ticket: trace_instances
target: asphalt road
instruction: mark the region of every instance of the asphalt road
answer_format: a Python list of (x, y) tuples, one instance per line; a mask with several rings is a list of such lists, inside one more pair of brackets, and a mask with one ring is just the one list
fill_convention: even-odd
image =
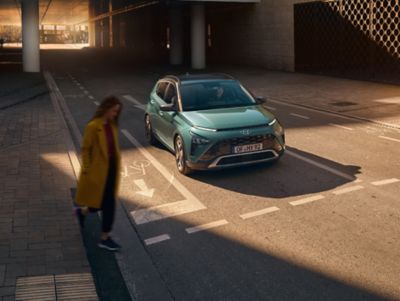
[[(270, 164), (212, 172), (199, 172), (187, 177), (180, 175), (176, 169), (173, 154), (162, 147), (150, 147), (144, 138), (143, 109), (141, 105), (146, 103), (150, 90), (159, 75), (144, 69), (127, 72), (99, 72), (87, 69), (52, 72), (57, 84), (81, 132), (103, 97), (110, 94), (118, 95), (125, 102), (120, 124), (120, 140), (123, 152), (122, 186), (120, 196), (124, 208), (131, 220), (129, 227), (133, 227), (139, 238), (172, 299), (181, 300), (400, 300), (400, 162), (399, 157), (400, 131), (313, 110), (309, 110), (272, 100), (266, 104), (286, 128), (287, 152), (278, 164)], [(149, 300), (144, 295), (137, 300)]]

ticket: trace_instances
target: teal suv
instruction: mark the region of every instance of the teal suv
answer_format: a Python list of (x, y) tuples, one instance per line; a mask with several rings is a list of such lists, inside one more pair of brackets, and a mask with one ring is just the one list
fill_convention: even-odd
[(194, 170), (203, 170), (224, 168), (277, 160), (283, 155), (285, 147), (285, 140), (284, 129), (274, 115), (263, 106), (265, 99), (255, 97), (236, 80), (227, 75), (207, 74), (199, 75), (165, 76), (156, 83), (150, 95), (150, 100), (146, 107), (145, 118), (145, 131), (146, 137), (150, 144), (155, 144), (159, 141), (175, 154), (176, 166), (180, 173), (187, 174)]

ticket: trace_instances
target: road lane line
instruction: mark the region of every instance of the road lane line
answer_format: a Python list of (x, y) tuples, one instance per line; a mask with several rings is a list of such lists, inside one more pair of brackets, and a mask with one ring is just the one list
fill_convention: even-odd
[(130, 95), (123, 95), (122, 97), (134, 104), (134, 106), (143, 110), (145, 110), (146, 107), (147, 106), (141, 103), (133, 97)]
[(271, 110), (276, 111), (277, 109), (275, 107), (267, 106), (265, 107), (269, 110)]
[(335, 127), (343, 129), (352, 131), (353, 129), (351, 128), (336, 124), (332, 123), (329, 123), (329, 125)]
[(92, 95), (88, 95), (89, 99), (94, 100), (95, 99)]
[(394, 183), (400, 182), (400, 179), (394, 178), (390, 179), (389, 179), (378, 181), (372, 182), (371, 184), (376, 186), (380, 186)]
[(305, 204), (320, 200), (326, 198), (322, 195), (315, 195), (317, 196), (313, 196), (305, 198), (295, 201), (289, 202), (292, 206), (296, 206)]
[(147, 246), (158, 243), (171, 239), (171, 237), (167, 234), (163, 234), (158, 236), (146, 239), (144, 241)]
[(96, 101), (94, 101), (94, 104), (98, 106), (100, 105), (100, 103)]
[(356, 185), (358, 186), (354, 186), (341, 189), (333, 191), (332, 193), (336, 195), (339, 195), (351, 192), (356, 191), (363, 189), (364, 189), (364, 187), (360, 185)]
[[(172, 184), (185, 198), (185, 200), (161, 205), (135, 211), (131, 212), (131, 214), (136, 224), (142, 224), (167, 218), (200, 210), (206, 209), (206, 206), (202, 203), (182, 184), (175, 178)], [(165, 179), (169, 182), (173, 175), (152, 155), (125, 129), (120, 130), (126, 138), (138, 149), (147, 160), (151, 162), (154, 167), (158, 170)]]
[(221, 220), (217, 221), (201, 225), (195, 227), (187, 228), (186, 227), (186, 232), (189, 234), (193, 234), (199, 232), (204, 231), (209, 229), (219, 227), (228, 224), (228, 221), (224, 220)]
[(85, 89), (83, 86), (79, 86), (80, 89), (83, 90)]
[(306, 120), (310, 119), (310, 117), (294, 113), (290, 113), (290, 115), (296, 117), (304, 119), (308, 119)]
[(338, 176), (347, 180), (353, 181), (357, 179), (355, 178), (357, 177), (349, 175), (340, 171), (313, 160), (300, 155), (294, 152), (287, 149), (286, 148), (285, 153), (285, 154), (289, 155), (303, 161), (322, 169)]
[(400, 142), (400, 140), (398, 139), (393, 138), (384, 136), (379, 136), (379, 138), (389, 140), (389, 141)]
[(240, 215), (241, 218), (243, 219), (247, 219), (255, 217), (266, 214), (278, 211), (281, 210), (277, 207), (269, 207), (264, 209)]
[(89, 95), (90, 94), (89, 91), (85, 90), (83, 91), (85, 95)]

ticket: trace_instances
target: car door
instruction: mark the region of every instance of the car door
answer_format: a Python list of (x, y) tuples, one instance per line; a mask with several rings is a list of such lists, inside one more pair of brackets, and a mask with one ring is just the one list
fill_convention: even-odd
[(162, 134), (160, 131), (161, 127), (160, 114), (160, 106), (164, 104), (165, 104), (163, 98), (169, 83), (166, 81), (159, 81), (157, 84), (150, 97), (151, 115), (150, 117), (153, 131), (155, 135), (162, 139), (163, 139)]
[(175, 131), (175, 124), (174, 119), (177, 113), (177, 92), (176, 85), (172, 82), (170, 82), (167, 87), (163, 98), (164, 104), (170, 104), (175, 105), (175, 110), (171, 111), (159, 111), (160, 130), (162, 137), (164, 141), (169, 147), (173, 149), (174, 147), (173, 135)]

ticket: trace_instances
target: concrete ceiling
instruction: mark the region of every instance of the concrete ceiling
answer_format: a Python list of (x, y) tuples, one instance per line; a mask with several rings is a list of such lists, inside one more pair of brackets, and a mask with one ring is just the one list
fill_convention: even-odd
[[(88, 0), (39, 0), (39, 15), (41, 20), (41, 24), (51, 24), (68, 25), (77, 24), (86, 21), (88, 18)], [(21, 0), (0, 0), (0, 25), (21, 25), (20, 9), (21, 5)], [(46, 13), (47, 6), (48, 8)]]

